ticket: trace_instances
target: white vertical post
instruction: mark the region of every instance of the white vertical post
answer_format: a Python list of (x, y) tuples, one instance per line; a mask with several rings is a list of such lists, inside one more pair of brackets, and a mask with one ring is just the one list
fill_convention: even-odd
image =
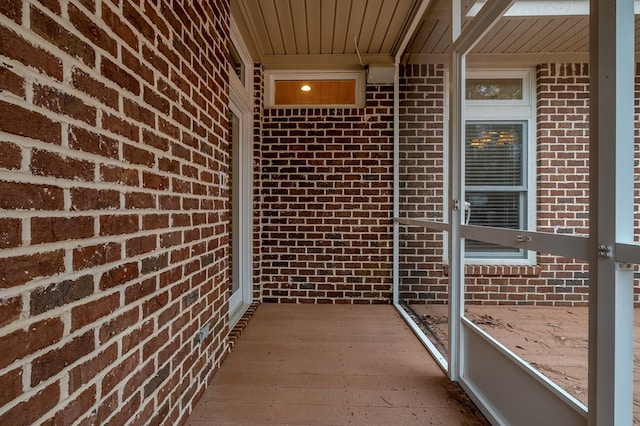
[(634, 198), (633, 190), (634, 32), (634, 15), (633, 0), (591, 0), (590, 5), (590, 247), (590, 309), (589, 332), (589, 423), (593, 425), (630, 425), (633, 420), (633, 271), (616, 261), (614, 249), (616, 242), (632, 242)]
[(464, 108), (465, 60), (464, 56), (454, 51), (450, 66), (450, 86), (449, 169), (449, 196), (450, 204), (449, 208), (450, 228), (448, 245), (449, 249), (449, 338), (449, 378), (453, 381), (457, 380), (461, 373), (462, 360), (461, 321), (464, 311), (464, 242), (461, 236), (460, 229), (464, 212), (464, 184), (463, 180), (464, 160)]
[[(449, 102), (449, 163), (448, 190), (450, 231), (448, 235), (449, 259), (449, 292), (448, 296), (449, 312), (449, 355), (448, 372), (450, 380), (457, 381), (461, 374), (462, 359), (461, 318), (463, 314), (464, 290), (464, 244), (460, 236), (464, 201), (463, 166), (464, 114), (465, 52), (459, 52), (455, 48), (452, 52), (450, 67)], [(451, 22), (452, 42), (456, 41), (461, 31), (461, 0), (453, 0)]]
[(452, 0), (451, 5), (451, 30), (452, 42), (456, 41), (460, 35), (462, 26), (462, 7), (461, 0)]
[[(399, 132), (399, 109), (400, 105), (399, 96), (399, 59), (395, 60), (394, 81), (394, 112), (393, 135), (393, 218), (399, 218), (400, 179), (399, 172), (400, 163)], [(399, 302), (400, 258), (400, 250), (399, 246), (400, 240), (400, 226), (394, 219), (393, 228), (393, 266), (392, 289), (392, 298), (393, 304), (397, 306)]]

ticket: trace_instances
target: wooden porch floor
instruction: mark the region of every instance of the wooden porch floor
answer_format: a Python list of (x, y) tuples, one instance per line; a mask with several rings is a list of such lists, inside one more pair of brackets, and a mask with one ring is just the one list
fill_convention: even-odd
[(479, 425), (488, 423), (457, 386), (449, 381), (392, 306), (261, 304), (186, 423), (193, 426), (254, 424), (329, 425)]

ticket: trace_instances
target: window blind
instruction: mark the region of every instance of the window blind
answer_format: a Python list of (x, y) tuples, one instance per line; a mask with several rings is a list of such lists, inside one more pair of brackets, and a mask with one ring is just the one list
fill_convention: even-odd
[[(525, 161), (525, 146), (526, 122), (514, 122), (468, 121), (465, 128), (465, 180), (466, 200), (470, 206), (466, 213), (469, 225), (485, 226), (515, 229), (521, 229), (525, 226), (526, 208)], [(467, 257), (492, 257), (503, 256), (512, 257), (519, 254), (519, 250), (468, 239), (466, 246)]]

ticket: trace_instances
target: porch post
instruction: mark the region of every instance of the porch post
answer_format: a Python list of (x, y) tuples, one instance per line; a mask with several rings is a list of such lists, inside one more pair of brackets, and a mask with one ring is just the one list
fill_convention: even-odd
[(634, 200), (633, 184), (634, 130), (633, 118), (634, 106), (634, 15), (633, 0), (590, 0), (590, 244), (589, 365), (589, 425), (632, 425), (633, 415), (633, 273), (631, 266), (616, 261), (615, 243), (633, 243), (633, 222)]
[(400, 234), (400, 225), (396, 220), (400, 214), (399, 202), (400, 198), (400, 182), (399, 167), (400, 169), (399, 112), (400, 103), (399, 96), (399, 71), (400, 67), (398, 59), (394, 65), (394, 105), (393, 144), (393, 261), (392, 284), (392, 302), (396, 307), (400, 301), (399, 292), (400, 270)]

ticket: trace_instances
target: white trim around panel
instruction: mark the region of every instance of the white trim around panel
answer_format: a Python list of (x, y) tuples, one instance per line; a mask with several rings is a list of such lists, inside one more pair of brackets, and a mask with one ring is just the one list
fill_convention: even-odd
[[(360, 108), (365, 106), (365, 71), (359, 71), (330, 70), (324, 71), (291, 70), (267, 70), (265, 73), (265, 103), (267, 108), (337, 108)], [(328, 80), (355, 80), (355, 104), (339, 104), (335, 105), (329, 104), (277, 105), (275, 101), (275, 86), (276, 81), (324, 81)]]

